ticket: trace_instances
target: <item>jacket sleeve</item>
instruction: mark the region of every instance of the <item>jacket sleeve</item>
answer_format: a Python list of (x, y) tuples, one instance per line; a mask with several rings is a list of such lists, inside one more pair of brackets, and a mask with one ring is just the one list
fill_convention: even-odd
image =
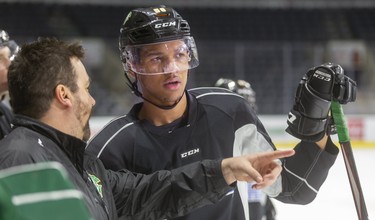
[(283, 163), (282, 180), (282, 192), (275, 198), (285, 203), (304, 204), (308, 204), (314, 200), (320, 188), (326, 179), (329, 171), (336, 159), (339, 151), (330, 138), (329, 139), (325, 150), (321, 150), (315, 143), (301, 141), (295, 148), (296, 154), (292, 157), (285, 159)]
[(158, 171), (149, 175), (137, 174), (124, 170), (117, 172), (109, 171), (109, 177), (113, 190), (116, 206), (118, 210), (119, 216), (130, 216), (134, 219), (151, 219), (170, 218), (184, 215), (193, 210), (202, 206), (215, 203), (221, 199), (230, 189), (222, 175), (221, 168), (221, 160), (206, 160), (204, 161), (195, 163), (169, 171)]

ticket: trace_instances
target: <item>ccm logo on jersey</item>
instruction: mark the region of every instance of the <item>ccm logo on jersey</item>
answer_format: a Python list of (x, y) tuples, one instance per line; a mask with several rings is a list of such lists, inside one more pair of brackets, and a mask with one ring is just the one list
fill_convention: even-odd
[(315, 77), (322, 80), (326, 81), (330, 81), (331, 79), (331, 75), (323, 72), (319, 70), (316, 70), (314, 74), (313, 73), (313, 77)]
[(181, 158), (184, 158), (195, 154), (199, 153), (199, 148), (198, 148), (191, 150), (187, 152), (185, 152), (181, 154)]
[(170, 22), (166, 22), (157, 24), (156, 23), (154, 27), (157, 29), (159, 28), (163, 28), (167, 27), (176, 26), (176, 21), (172, 21)]

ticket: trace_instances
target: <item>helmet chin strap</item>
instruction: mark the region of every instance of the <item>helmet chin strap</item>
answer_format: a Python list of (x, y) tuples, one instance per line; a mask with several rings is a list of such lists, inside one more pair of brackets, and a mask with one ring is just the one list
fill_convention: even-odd
[(143, 97), (142, 94), (139, 97), (148, 102), (161, 109), (165, 110), (169, 110), (174, 108), (181, 100), (184, 94), (185, 93), (183, 93), (178, 100), (176, 100), (174, 104), (170, 105), (159, 105)]
[(150, 100), (145, 98), (142, 93), (138, 90), (138, 86), (137, 84), (138, 80), (136, 75), (135, 77), (135, 81), (133, 82), (132, 83), (127, 73), (125, 71), (125, 77), (127, 78), (128, 82), (127, 84), (128, 86), (136, 96), (137, 96), (157, 107), (164, 110), (169, 110), (174, 108), (181, 100), (184, 95), (185, 91), (184, 89), (184, 93), (180, 96), (178, 100), (176, 100), (174, 104), (170, 105), (160, 105), (155, 103)]

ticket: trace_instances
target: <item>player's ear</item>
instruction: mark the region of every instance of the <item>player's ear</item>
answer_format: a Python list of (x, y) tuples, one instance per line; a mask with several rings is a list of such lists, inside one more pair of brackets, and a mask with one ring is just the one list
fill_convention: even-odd
[(55, 95), (55, 97), (59, 103), (65, 106), (71, 106), (72, 104), (72, 99), (71, 101), (72, 95), (70, 89), (65, 86), (65, 85), (60, 84), (58, 85), (57, 85), (54, 91)]

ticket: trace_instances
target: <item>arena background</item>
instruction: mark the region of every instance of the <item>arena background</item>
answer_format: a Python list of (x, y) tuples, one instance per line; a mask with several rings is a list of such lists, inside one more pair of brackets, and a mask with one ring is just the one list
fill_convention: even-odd
[[(268, 131), (278, 147), (287, 148), (293, 145), (296, 140), (283, 132), (286, 126), (286, 116), (293, 102), (294, 92), (301, 77), (310, 67), (329, 61), (341, 64), (348, 75), (358, 80), (359, 86), (357, 102), (343, 107), (347, 116), (357, 164), (370, 217), (375, 215), (375, 176), (371, 170), (372, 162), (375, 157), (375, 70), (375, 1), (371, 0), (163, 0), (57, 0), (53, 1), (23, 0), (0, 0), (0, 28), (8, 31), (12, 38), (20, 44), (32, 41), (39, 37), (53, 36), (63, 39), (82, 41), (87, 51), (86, 67), (93, 80), (91, 91), (97, 102), (91, 124), (94, 133), (112, 118), (126, 113), (136, 100), (127, 87), (119, 57), (118, 46), (118, 37), (120, 25), (131, 8), (162, 4), (173, 6), (184, 18), (188, 20), (198, 47), (200, 63), (199, 67), (191, 71), (189, 87), (210, 86), (220, 77), (244, 79), (250, 82), (255, 91), (260, 115)], [(340, 152), (339, 157), (315, 202), (305, 206), (287, 205), (276, 202), (279, 220), (306, 219), (338, 219), (351, 220), (356, 219), (355, 209)]]

